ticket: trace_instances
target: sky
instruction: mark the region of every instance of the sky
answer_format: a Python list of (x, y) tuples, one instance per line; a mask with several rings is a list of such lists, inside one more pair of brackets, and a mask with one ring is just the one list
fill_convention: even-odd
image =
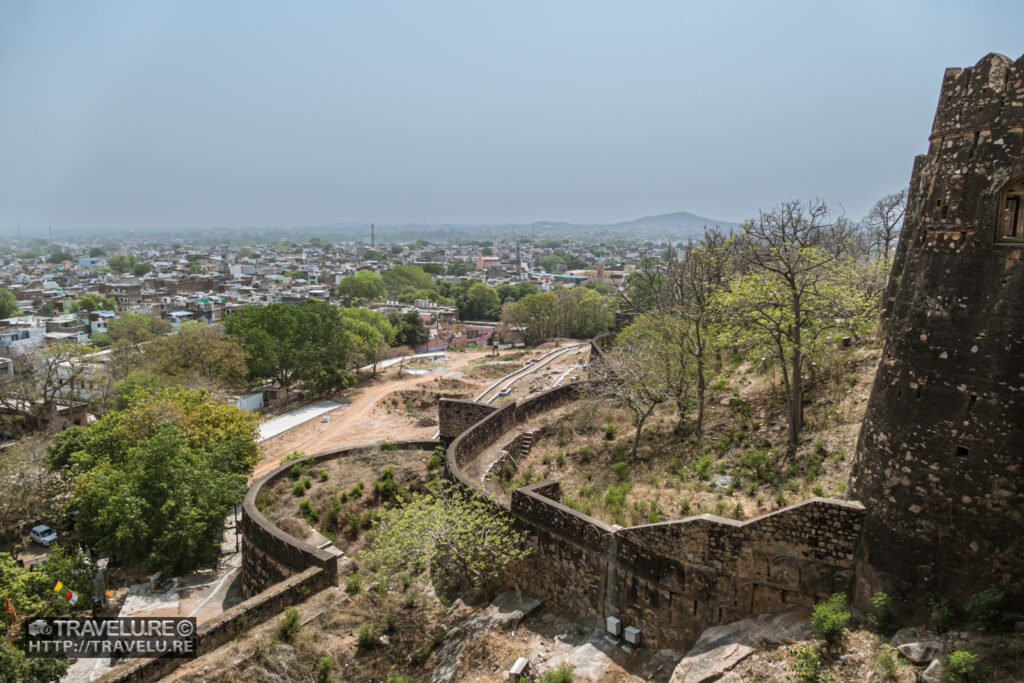
[(499, 224), (546, 220), (608, 223), (681, 210), (734, 222), (788, 199), (824, 198), (836, 211), (859, 219), (880, 196), (906, 188), (915, 154), (925, 153), (944, 68), (970, 66), (990, 51), (1021, 57), (1024, 2), (903, 0), (841, 2), (618, 1), (356, 2), (185, 0), (66, 1), (4, 0), (0, 4), (0, 233), (21, 227), (22, 234), (113, 228), (323, 225), (337, 222)]

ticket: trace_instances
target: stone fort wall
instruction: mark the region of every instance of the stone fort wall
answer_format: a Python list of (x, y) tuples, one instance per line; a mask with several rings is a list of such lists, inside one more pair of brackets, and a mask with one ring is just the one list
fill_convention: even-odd
[(884, 349), (861, 431), (847, 495), (868, 505), (863, 541), (858, 558), (858, 602), (863, 605), (872, 592), (883, 589), (898, 600), (923, 606), (928, 597), (945, 596), (960, 604), (971, 594), (993, 585), (1003, 588), (1013, 607), (1024, 610), (1024, 544), (1014, 542), (1024, 524), (1024, 269), (1021, 263), (1024, 241), (1000, 239), (1001, 196), (1009, 184), (1024, 177), (1024, 57), (1015, 61), (991, 53), (971, 68), (946, 70), (926, 155), (916, 158), (908, 194), (907, 212), (890, 279)]
[[(607, 525), (559, 503), (558, 482), (546, 481), (514, 490), (509, 506), (489, 497), (498, 513), (510, 514), (518, 527), (525, 532), (533, 552), (507, 574), (507, 583), (542, 596), (549, 605), (594, 624), (611, 615), (642, 629), (647, 642), (665, 646), (690, 644), (704, 628), (755, 614), (810, 606), (836, 591), (847, 591), (852, 583), (854, 560), (864, 509), (859, 503), (815, 498), (744, 523), (709, 515), (662, 523), (625, 528)], [(488, 496), (463, 477), (461, 467), (516, 425), (587, 394), (587, 382), (560, 386), (499, 408), (458, 436), (447, 448), (446, 476), (483, 496)]]

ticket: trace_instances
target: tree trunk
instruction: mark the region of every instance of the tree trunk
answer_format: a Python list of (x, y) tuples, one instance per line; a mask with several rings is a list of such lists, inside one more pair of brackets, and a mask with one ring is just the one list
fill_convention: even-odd
[(639, 442), (642, 430), (647, 418), (650, 416), (656, 406), (652, 405), (647, 411), (640, 416), (638, 421), (630, 457), (630, 460), (635, 460)]
[(801, 368), (801, 351), (799, 343), (799, 331), (796, 336), (797, 341), (792, 350), (790, 375), (791, 379), (788, 410), (788, 426), (789, 446), (791, 450), (796, 448), (802, 428), (803, 384)]
[(703, 357), (698, 355), (697, 362), (697, 385), (696, 389), (698, 404), (695, 426), (695, 432), (698, 439), (702, 438), (702, 431), (704, 418), (706, 395), (706, 383), (704, 369)]

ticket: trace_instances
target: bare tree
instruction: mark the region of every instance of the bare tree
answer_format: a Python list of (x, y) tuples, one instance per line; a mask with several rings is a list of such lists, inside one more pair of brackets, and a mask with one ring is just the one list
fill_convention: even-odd
[(631, 410), (636, 428), (630, 457), (635, 458), (642, 430), (646, 421), (659, 405), (672, 398), (670, 375), (671, 370), (658, 355), (659, 339), (636, 328), (631, 329), (616, 339), (613, 346), (605, 352), (605, 362), (591, 365), (591, 378), (596, 380), (596, 391), (599, 396), (615, 401)]
[(21, 440), (0, 451), (0, 485), (5, 493), (0, 497), (0, 537), (16, 557), (22, 546), (25, 529), (34, 523), (41, 521), (52, 521), (52, 517), (70, 489), (69, 481), (62, 473), (50, 471), (44, 464), (46, 453), (46, 441), (42, 437)]
[(897, 240), (902, 226), (906, 208), (907, 198), (906, 189), (899, 192), (887, 195), (876, 202), (869, 211), (864, 220), (875, 250), (883, 259), (887, 259)]

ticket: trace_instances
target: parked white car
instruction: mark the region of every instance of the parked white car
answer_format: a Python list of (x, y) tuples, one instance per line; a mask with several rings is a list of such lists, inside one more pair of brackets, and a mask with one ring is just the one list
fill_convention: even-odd
[(37, 525), (30, 531), (30, 538), (34, 541), (44, 546), (49, 546), (56, 540), (57, 536), (56, 532), (53, 529), (46, 525)]

